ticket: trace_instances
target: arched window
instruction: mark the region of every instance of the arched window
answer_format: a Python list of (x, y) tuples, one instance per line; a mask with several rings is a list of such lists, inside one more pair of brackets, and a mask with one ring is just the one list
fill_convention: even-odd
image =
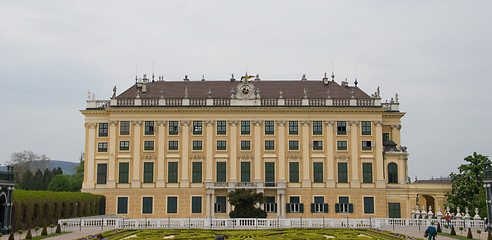
[(398, 167), (396, 163), (389, 163), (388, 166), (388, 183), (398, 183)]

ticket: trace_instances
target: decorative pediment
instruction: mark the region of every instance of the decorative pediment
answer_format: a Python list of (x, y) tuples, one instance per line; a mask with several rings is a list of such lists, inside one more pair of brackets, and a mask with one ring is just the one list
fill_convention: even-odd
[(256, 97), (257, 91), (252, 83), (248, 82), (242, 82), (237, 85), (235, 90), (232, 95), (232, 98), (234, 99), (238, 99), (245, 100), (243, 99), (254, 100)]

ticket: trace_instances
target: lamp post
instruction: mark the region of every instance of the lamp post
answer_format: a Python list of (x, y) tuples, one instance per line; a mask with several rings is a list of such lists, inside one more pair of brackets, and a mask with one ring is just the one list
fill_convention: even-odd
[(490, 219), (492, 215), (492, 169), (490, 165), (490, 163), (485, 163), (484, 176), (483, 180), (486, 196), (487, 214), (487, 218), (489, 223), (487, 223), (487, 228), (490, 232)]

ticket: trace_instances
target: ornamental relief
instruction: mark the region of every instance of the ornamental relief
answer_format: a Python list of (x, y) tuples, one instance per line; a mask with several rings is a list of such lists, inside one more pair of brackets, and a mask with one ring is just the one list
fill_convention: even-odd
[(144, 158), (142, 159), (147, 160), (154, 160), (156, 157), (153, 155), (146, 155), (142, 157)]
[(340, 156), (336, 156), (335, 159), (338, 160), (346, 161), (350, 160), (350, 157), (345, 155), (338, 155)]
[(293, 155), (286, 158), (290, 161), (299, 161), (303, 158), (302, 157), (295, 155)]
[(197, 161), (201, 161), (205, 158), (203, 156), (197, 155), (193, 155), (195, 156), (191, 156), (190, 159), (193, 160)]
[(244, 155), (237, 157), (240, 159), (238, 160), (245, 161), (249, 161), (253, 160), (253, 157), (252, 157), (248, 155)]

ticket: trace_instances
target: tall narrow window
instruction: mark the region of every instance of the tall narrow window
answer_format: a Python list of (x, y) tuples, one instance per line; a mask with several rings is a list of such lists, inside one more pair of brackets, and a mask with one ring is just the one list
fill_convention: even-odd
[(389, 140), (390, 140), (390, 136), (389, 133), (383, 133), (383, 142)]
[(202, 135), (202, 121), (193, 121), (193, 135)]
[(275, 185), (275, 163), (273, 162), (265, 162), (265, 186), (268, 187), (274, 187)]
[(226, 121), (217, 121), (217, 135), (226, 135)]
[(217, 142), (217, 150), (226, 150), (226, 141), (222, 140), (218, 141)]
[(226, 162), (217, 162), (217, 170), (216, 168), (217, 173), (217, 177), (216, 181), (219, 182), (226, 182)]
[(202, 197), (200, 196), (193, 196), (192, 199), (192, 213), (201, 213), (202, 211)]
[(298, 135), (298, 121), (289, 121), (289, 135)]
[(193, 162), (192, 165), (192, 183), (201, 183), (202, 181), (202, 162)]
[(314, 162), (313, 165), (313, 179), (315, 183), (322, 183), (323, 181), (323, 162)]
[(347, 141), (337, 141), (337, 150), (347, 150)]
[(120, 135), (129, 135), (130, 133), (130, 122), (128, 121), (121, 121), (120, 124)]
[(145, 121), (145, 135), (154, 135), (154, 121)]
[(374, 212), (374, 197), (364, 197), (364, 213), (367, 214), (373, 214)]
[(192, 142), (193, 146), (193, 150), (202, 150), (202, 141), (195, 140)]
[(144, 183), (153, 183), (153, 177), (154, 167), (154, 163), (152, 162), (144, 162)]
[(214, 208), (215, 212), (218, 213), (226, 213), (226, 196), (217, 196), (216, 198), (216, 202)]
[(241, 121), (241, 135), (249, 135), (250, 133), (250, 121)]
[(372, 183), (373, 181), (372, 164), (373, 163), (362, 163), (363, 171), (363, 183)]
[(289, 162), (289, 182), (292, 183), (298, 183), (299, 181), (299, 163), (297, 162)]
[(323, 150), (323, 141), (313, 141), (313, 150)]
[(178, 150), (178, 141), (169, 141), (168, 144), (169, 144), (168, 147), (169, 150)]
[(169, 135), (178, 135), (179, 130), (179, 126), (178, 121), (169, 121)]
[(177, 197), (167, 197), (167, 213), (177, 213)]
[(295, 140), (290, 140), (289, 143), (289, 150), (299, 150), (299, 141)]
[(274, 121), (265, 121), (265, 135), (274, 135)]
[(241, 141), (241, 150), (250, 150), (250, 141)]
[(120, 163), (119, 164), (119, 172), (118, 183), (129, 183), (129, 163), (127, 162), (122, 162)]
[(168, 183), (177, 183), (178, 181), (178, 162), (168, 162)]
[(107, 180), (107, 164), (97, 164), (97, 184), (106, 184)]
[(98, 126), (99, 126), (98, 131), (98, 136), (101, 137), (107, 137), (108, 135), (108, 123), (99, 123)]
[(361, 134), (364, 135), (371, 135), (371, 122), (369, 121), (362, 121), (361, 124)]
[(343, 162), (339, 162), (341, 163), (338, 163), (338, 183), (348, 183), (348, 176), (347, 167), (347, 163)]
[(346, 121), (337, 121), (337, 135), (346, 135), (347, 133), (347, 128)]
[(149, 151), (153, 151), (154, 149), (154, 141), (144, 141), (144, 150)]
[(389, 218), (401, 218), (401, 214), (400, 203), (388, 203), (388, 206)]
[(313, 121), (313, 135), (322, 135), (322, 121)]
[(398, 182), (398, 167), (396, 163), (389, 163), (388, 166), (388, 183), (393, 184), (397, 184)]
[(143, 203), (142, 209), (142, 213), (145, 214), (152, 214), (153, 210), (153, 197), (143, 197), (142, 200), (142, 205)]
[(250, 162), (241, 162), (241, 182), (250, 182)]
[(362, 150), (372, 150), (372, 141), (362, 141)]
[(118, 197), (117, 202), (117, 214), (127, 214), (128, 212), (128, 197)]
[(277, 204), (275, 202), (275, 197), (273, 196), (266, 196), (266, 203), (264, 204), (264, 208), (267, 213), (273, 213), (277, 212)]
[(98, 152), (107, 152), (108, 150), (108, 143), (106, 142), (99, 142), (98, 145)]
[(275, 146), (275, 144), (273, 140), (265, 140), (265, 150), (274, 150)]
[(120, 141), (120, 151), (125, 151), (129, 150), (129, 141)]

